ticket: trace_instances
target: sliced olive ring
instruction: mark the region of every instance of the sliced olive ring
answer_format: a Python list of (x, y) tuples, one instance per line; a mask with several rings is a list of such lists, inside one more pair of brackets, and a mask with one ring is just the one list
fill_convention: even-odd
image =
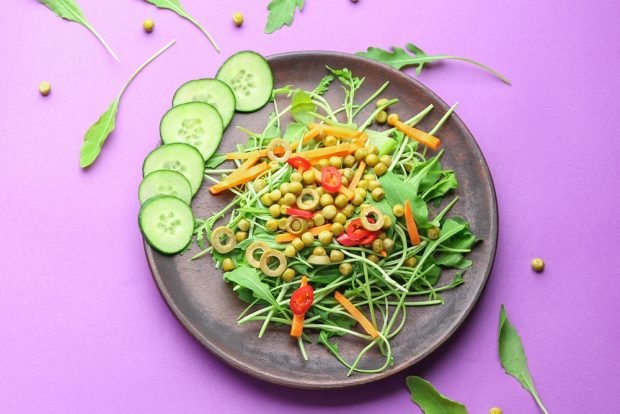
[(313, 255), (315, 254), (308, 256), (307, 262), (311, 264), (318, 265), (328, 265), (332, 263), (330, 257), (326, 255)]
[[(296, 203), (299, 208), (303, 210), (310, 211), (315, 209), (319, 204), (320, 196), (317, 190), (312, 188), (304, 188), (300, 194), (297, 198)], [(313, 197), (309, 200), (304, 200), (308, 196)]]
[[(269, 159), (273, 161), (282, 163), (287, 161), (290, 157), (292, 151), (290, 146), (287, 142), (280, 138), (276, 138), (271, 141), (268, 145), (266, 149), (267, 149), (267, 155)], [(285, 153), (279, 157), (273, 152), (280, 147)]]
[[(376, 231), (381, 230), (384, 224), (384, 216), (382, 212), (373, 206), (365, 206), (360, 213), (360, 220), (363, 228), (369, 231)], [(373, 222), (370, 221), (372, 218)]]
[(214, 249), (218, 252), (224, 254), (229, 252), (234, 249), (237, 243), (233, 231), (229, 228), (224, 226), (220, 226), (215, 229), (212, 233), (211, 240), (211, 244)]
[(245, 254), (246, 260), (250, 265), (256, 268), (260, 268), (260, 262), (254, 258), (254, 253), (257, 250), (262, 250), (261, 258), (265, 251), (269, 250), (269, 246), (264, 242), (258, 241), (251, 244), (247, 249)]
[(300, 217), (293, 216), (289, 216), (287, 220), (286, 227), (287, 232), (296, 235), (300, 235), (305, 232), (308, 228), (308, 221)]
[[(260, 259), (260, 269), (265, 275), (273, 277), (277, 277), (281, 275), (286, 269), (288, 265), (287, 260), (284, 254), (280, 251), (273, 249), (267, 249), (263, 254)], [(278, 264), (277, 268), (273, 269), (269, 266), (269, 262), (272, 258), (277, 260)]]

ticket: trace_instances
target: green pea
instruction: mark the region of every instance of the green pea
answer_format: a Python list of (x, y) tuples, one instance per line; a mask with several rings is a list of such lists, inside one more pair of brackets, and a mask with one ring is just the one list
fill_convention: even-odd
[(384, 248), (383, 244), (383, 240), (379, 239), (375, 239), (372, 244), (372, 250), (377, 253), (381, 253), (382, 252)]
[(356, 188), (355, 191), (355, 193), (359, 195), (364, 199), (365, 199), (367, 195), (367, 191), (365, 189), (361, 188)]
[(376, 188), (371, 192), (371, 196), (373, 200), (378, 202), (379, 201), (383, 200), (383, 199), (385, 195), (385, 191), (381, 188)]
[(337, 211), (336, 207), (333, 205), (326, 205), (322, 210), (322, 215), (326, 218), (324, 219), (330, 220), (334, 218), (338, 212)]
[(373, 180), (368, 183), (368, 190), (372, 192), (374, 190), (381, 187), (381, 183), (377, 180)]
[(531, 266), (533, 270), (537, 272), (541, 272), (544, 270), (545, 264), (544, 260), (540, 258), (536, 258), (531, 261)]
[(278, 229), (282, 230), (286, 230), (287, 228), (287, 218), (281, 218), (277, 221), (278, 225)]
[(333, 223), (339, 223), (343, 225), (346, 223), (347, 218), (345, 214), (341, 212), (338, 212), (333, 219)]
[(367, 150), (364, 148), (359, 148), (355, 151), (354, 156), (357, 161), (359, 161), (365, 159), (368, 154)]
[(405, 266), (413, 268), (414, 267), (417, 265), (417, 258), (415, 257), (411, 257), (407, 259), (406, 259), (404, 263)]
[(330, 205), (334, 203), (334, 200), (331, 194), (325, 193), (322, 196), (321, 194), (319, 201), (320, 205), (324, 207)]
[(436, 227), (432, 227), (427, 230), (427, 237), (431, 240), (435, 240), (439, 238), (440, 234), (440, 229)]
[(235, 12), (233, 15), (233, 21), (235, 25), (235, 26), (240, 27), (243, 23), (244, 20), (243, 15), (239, 12)]
[(342, 171), (343, 177), (344, 177), (350, 182), (353, 178), (355, 174), (355, 171), (351, 168), (346, 168)]
[(280, 190), (276, 189), (277, 190), (273, 190), (270, 194), (270, 196), (273, 202), (275, 202), (279, 201), (282, 195), (282, 193)]
[(267, 231), (272, 232), (276, 232), (278, 229), (278, 220), (272, 219), (270, 219), (266, 221), (265, 226)]
[(378, 176), (382, 176), (386, 173), (388, 169), (386, 165), (384, 163), (380, 162), (373, 167), (373, 172)]
[(237, 242), (240, 242), (247, 239), (248, 235), (248, 233), (243, 231), (239, 231), (235, 233), (235, 238)]
[(388, 253), (391, 252), (394, 246), (394, 241), (390, 238), (387, 238), (383, 239), (383, 247)]
[(401, 204), (395, 204), (392, 209), (393, 214), (397, 217), (402, 217), (404, 214), (404, 206)]
[(385, 124), (387, 121), (388, 116), (387, 112), (382, 110), (383, 111), (378, 112), (375, 117), (374, 119), (376, 123), (381, 124)]
[(376, 179), (376, 175), (372, 173), (368, 173), (364, 175), (363, 178), (365, 180), (368, 182), (372, 181)]
[(282, 199), (283, 203), (288, 206), (292, 206), (295, 204), (296, 204), (297, 197), (292, 193), (286, 193)]
[(342, 167), (343, 161), (341, 157), (335, 156), (333, 156), (329, 158), (330, 167), (331, 166), (339, 169)]
[(253, 184), (253, 187), (256, 192), (258, 192), (264, 189), (267, 185), (267, 184), (266, 180), (262, 178), (259, 178), (255, 180)]
[(314, 237), (312, 233), (310, 232), (306, 232), (302, 234), (301, 239), (304, 244), (304, 245), (308, 246), (312, 244), (314, 241)]
[(392, 162), (392, 158), (391, 156), (386, 154), (387, 155), (382, 155), (380, 158), (380, 162), (386, 165), (386, 167), (388, 167), (390, 166)]
[(235, 269), (235, 265), (232, 259), (230, 258), (225, 258), (222, 263), (222, 267), (224, 271), (231, 271)]
[(343, 175), (341, 178), (341, 185), (344, 187), (348, 187), (349, 184), (349, 180)]
[(356, 161), (356, 159), (354, 155), (348, 154), (350, 155), (345, 156), (343, 160), (343, 162), (344, 166), (348, 168), (352, 167), (355, 163)]
[(325, 158), (324, 158), (320, 160), (319, 159), (318, 165), (320, 170), (321, 169), (329, 166), (329, 160)]
[(332, 224), (331, 229), (333, 235), (337, 237), (344, 233), (344, 228), (343, 224), (336, 222)]
[(313, 222), (315, 226), (320, 226), (324, 225), (326, 221), (324, 216), (319, 212), (313, 214)]
[(297, 253), (297, 249), (291, 244), (290, 244), (285, 247), (284, 254), (285, 256), (290, 258), (295, 257)]
[(324, 144), (326, 147), (333, 146), (337, 144), (337, 139), (333, 136), (326, 136), (324, 140)]
[(294, 269), (290, 268), (287, 268), (282, 274), (280, 277), (281, 277), (283, 281), (287, 282), (291, 281), (295, 277), (296, 273)]
[(386, 230), (390, 228), (392, 225), (392, 220), (391, 216), (387, 215), (384, 215), (384, 223), (382, 227), (382, 228)]
[(379, 154), (379, 150), (377, 146), (372, 144), (368, 145), (367, 145), (366, 149), (367, 147), (368, 154), (373, 154), (377, 155)]
[(147, 33), (151, 33), (154, 29), (155, 25), (153, 20), (152, 19), (148, 19), (143, 22), (143, 28)]
[(289, 178), (291, 182), (301, 182), (303, 178), (301, 173), (299, 172), (293, 172), (292, 174), (291, 172), (290, 178)]
[(302, 177), (304, 184), (308, 185), (313, 184), (315, 183), (316, 179), (316, 175), (314, 171), (312, 170), (308, 170), (303, 172)]
[(281, 194), (286, 194), (292, 191), (290, 191), (289, 183), (285, 182), (280, 185), (280, 190)]
[(291, 242), (291, 245), (297, 250), (295, 251), (300, 251), (305, 247), (305, 243), (303, 242), (301, 238), (297, 237)]
[(341, 194), (338, 194), (335, 199), (334, 202), (335, 206), (340, 209), (344, 208), (348, 203), (349, 200), (348, 199), (345, 195)]
[(385, 98), (384, 98), (377, 100), (376, 104), (375, 104), (377, 108), (384, 106), (389, 100)]
[[(312, 254), (316, 256), (324, 256), (327, 254), (325, 249), (322, 247), (319, 246), (314, 248)], [(320, 240), (320, 235), (319, 238)]]
[(369, 182), (367, 180), (363, 179), (359, 181), (356, 188), (361, 189), (367, 189), (368, 187)]
[(351, 263), (341, 263), (339, 266), (339, 271), (341, 275), (346, 276), (353, 272), (353, 265), (352, 267)]
[(331, 250), (330, 254), (330, 258), (332, 262), (339, 262), (343, 260), (344, 260), (344, 254), (342, 251), (338, 250)]
[(272, 217), (277, 218), (281, 215), (281, 206), (277, 204), (272, 204), (269, 208), (269, 212)]
[(249, 220), (245, 219), (241, 219), (238, 223), (238, 225), (237, 226), (240, 231), (244, 231), (245, 232), (249, 231), (251, 224)]
[(293, 182), (289, 184), (289, 192), (295, 194), (295, 195), (299, 195), (302, 191), (303, 190), (303, 186), (301, 182)]
[(333, 235), (330, 231), (324, 230), (319, 233), (318, 238), (320, 243), (326, 245), (331, 243), (333, 239)]
[(263, 194), (260, 199), (262, 204), (267, 207), (272, 205), (273, 203), (273, 201), (269, 193), (265, 194)]
[(379, 263), (380, 259), (379, 257), (373, 254), (367, 256), (367, 259), (376, 264)]
[(347, 204), (341, 211), (345, 216), (345, 217), (349, 218), (353, 216), (355, 212), (355, 206), (352, 204)]
[(364, 203), (365, 198), (363, 197), (358, 193), (356, 193), (352, 201), (352, 204), (355, 206), (359, 206)]
[(365, 160), (368, 167), (373, 167), (379, 163), (379, 159), (378, 155), (371, 153), (366, 158), (366, 160)]

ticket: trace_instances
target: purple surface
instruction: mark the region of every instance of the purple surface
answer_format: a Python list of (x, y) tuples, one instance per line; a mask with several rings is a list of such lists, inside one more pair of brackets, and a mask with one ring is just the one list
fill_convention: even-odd
[[(0, 171), (3, 176), (0, 269), (0, 406), (3, 412), (203, 412), (339, 413), (416, 412), (403, 382), (407, 374), (422, 375), (447, 395), (465, 403), (473, 414), (497, 405), (507, 413), (537, 413), (533, 399), (500, 367), (495, 347), (499, 306), (504, 303), (525, 344), (536, 386), (550, 413), (607, 412), (619, 403), (615, 343), (620, 337), (616, 295), (620, 286), (620, 222), (616, 219), (617, 189), (620, 178), (617, 103), (620, 87), (618, 71), (620, 5), (615, 1), (486, 2), (481, 0), (424, 2), (398, 1), (309, 1), (294, 25), (269, 36), (263, 33), (267, 1), (182, 2), (208, 28), (224, 50), (219, 56), (191, 24), (140, 1), (80, 1), (87, 17), (120, 56), (118, 65), (83, 27), (60, 20), (34, 0), (18, 2), (0, 14), (1, 62)], [(460, 101), (458, 112), (478, 140), (494, 176), (500, 209), (500, 240), (495, 267), (483, 297), (460, 331), (428, 360), (391, 379), (358, 389), (323, 393), (297, 391), (266, 384), (227, 367), (190, 337), (167, 309), (150, 276), (136, 222), (142, 159), (158, 141), (158, 124), (177, 86), (188, 79), (213, 75), (225, 57), (238, 50), (253, 49), (265, 54), (297, 50), (322, 49), (355, 52), (369, 46), (403, 45), (411, 40), (430, 52), (457, 54), (481, 60), (513, 80), (510, 88), (475, 68), (457, 62), (435, 65), (418, 78), (448, 102)], [(78, 154), (83, 133), (105, 109), (133, 69), (164, 44), (176, 38), (179, 42), (135, 80), (121, 103), (117, 126), (95, 167), (85, 173), (78, 168)], [(545, 259), (548, 267), (541, 276), (530, 271), (529, 260), (537, 255)], [(241, 30), (233, 28), (230, 15), (241, 9), (246, 22)], [(154, 34), (144, 34), (140, 22), (150, 16), (157, 22)], [(44, 79), (52, 83), (52, 95), (42, 98), (36, 87)]]

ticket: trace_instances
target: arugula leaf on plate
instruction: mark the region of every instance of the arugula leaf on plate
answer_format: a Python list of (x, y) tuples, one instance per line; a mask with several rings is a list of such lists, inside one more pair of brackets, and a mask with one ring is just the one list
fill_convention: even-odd
[(291, 26), (296, 9), (302, 10), (304, 6), (304, 0), (272, 0), (268, 5), (269, 12), (267, 22), (264, 31), (269, 34), (283, 27), (284, 25)]
[(252, 291), (252, 292), (257, 299), (261, 299), (276, 307), (280, 307), (271, 292), (269, 286), (261, 281), (259, 275), (259, 271), (251, 267), (245, 265), (238, 267), (232, 271), (224, 273), (224, 279), (235, 283)]
[(435, 389), (431, 383), (417, 376), (411, 376), (406, 378), (406, 382), (411, 394), (412, 401), (419, 406), (422, 411), (426, 414), (467, 414), (467, 410), (464, 405), (456, 401), (450, 399)]
[(509, 321), (506, 314), (504, 306), (502, 304), (500, 312), (498, 343), (499, 353), (501, 364), (507, 373), (517, 379), (522, 386), (532, 395), (542, 412), (546, 414), (548, 413), (541, 400), (534, 386), (533, 380), (527, 364), (527, 360), (521, 339), (515, 328)]
[(412, 43), (408, 43), (405, 49), (397, 47), (392, 47), (391, 50), (387, 50), (375, 47), (369, 47), (366, 52), (358, 52), (355, 54), (381, 62), (399, 70), (409, 66), (416, 66), (416, 74), (419, 75), (425, 64), (438, 61), (447, 60), (454, 60), (466, 62), (474, 65), (492, 74), (506, 84), (511, 85), (510, 81), (502, 75), (493, 69), (483, 64), (468, 58), (450, 55), (429, 55)]

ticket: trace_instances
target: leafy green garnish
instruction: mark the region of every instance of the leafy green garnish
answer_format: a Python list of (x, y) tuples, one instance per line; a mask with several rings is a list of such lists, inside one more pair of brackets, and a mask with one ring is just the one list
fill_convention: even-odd
[(220, 165), (227, 160), (227, 154), (225, 153), (214, 153), (205, 163), (205, 168), (209, 168), (210, 169), (218, 167)]
[(115, 127), (115, 120), (121, 97), (131, 83), (139, 73), (155, 59), (173, 45), (177, 41), (172, 41), (157, 52), (139, 67), (122, 87), (119, 93), (107, 109), (93, 125), (89, 128), (85, 134), (83, 143), (80, 150), (80, 167), (85, 168), (89, 166), (96, 160), (100, 153), (101, 149), (107, 138), (111, 134)]
[(417, 376), (411, 376), (406, 378), (406, 382), (411, 394), (412, 401), (419, 406), (422, 411), (426, 414), (467, 414), (467, 410), (464, 405), (456, 401), (450, 399), (435, 389), (431, 383)]
[(423, 51), (412, 43), (406, 45), (407, 52), (404, 48), (392, 47), (390, 51), (384, 49), (373, 47), (369, 47), (366, 52), (356, 52), (357, 55), (369, 58), (386, 64), (396, 69), (400, 69), (410, 66), (416, 66), (416, 74), (419, 75), (425, 64), (443, 60), (454, 60), (463, 61), (472, 64), (481, 68), (492, 74), (506, 84), (511, 85), (510, 81), (498, 72), (487, 66), (471, 59), (467, 58), (449, 55), (428, 55)]
[(258, 270), (245, 265), (238, 267), (232, 271), (224, 273), (224, 279), (235, 283), (252, 291), (254, 295), (257, 299), (261, 299), (274, 306), (278, 306), (276, 301), (270, 290), (269, 286), (261, 281), (260, 279)]
[(284, 140), (292, 144), (297, 144), (306, 132), (308, 128), (304, 124), (293, 122), (288, 125), (283, 137)]
[(314, 103), (310, 94), (302, 90), (298, 90), (293, 94), (292, 99), (291, 105), (292, 105), (291, 113), (294, 119), (298, 122), (303, 124), (307, 124), (314, 121), (314, 117), (311, 113), (316, 110), (316, 106)]
[(498, 346), (501, 363), (507, 374), (512, 376), (517, 379), (522, 386), (532, 395), (542, 412), (546, 414), (548, 413), (541, 400), (534, 386), (533, 380), (527, 364), (527, 360), (521, 339), (514, 327), (507, 318), (504, 306), (502, 304), (500, 312)]
[(195, 26), (207, 37), (209, 41), (219, 54), (220, 50), (212, 36), (206, 31), (204, 27), (193, 18), (182, 6), (178, 0), (144, 0), (150, 3), (161, 9), (166, 9), (172, 11), (181, 17), (191, 22)]
[(268, 5), (269, 12), (267, 22), (264, 31), (269, 34), (281, 28), (285, 25), (289, 26), (292, 24), (295, 12), (297, 8), (301, 11), (304, 6), (304, 0), (272, 0)]
[(117, 56), (110, 47), (87, 20), (75, 0), (40, 0), (38, 1), (46, 6), (58, 16), (64, 19), (81, 24), (83, 26), (89, 30), (100, 42), (118, 63), (119, 61)]
[(328, 91), (330, 86), (334, 79), (335, 78), (331, 75), (325, 75), (317, 86), (313, 91), (314, 93), (319, 95), (323, 95)]

